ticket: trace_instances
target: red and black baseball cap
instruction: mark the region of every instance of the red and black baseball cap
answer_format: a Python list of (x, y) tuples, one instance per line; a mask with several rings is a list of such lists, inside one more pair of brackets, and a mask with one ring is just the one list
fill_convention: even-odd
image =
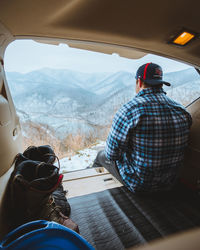
[(140, 66), (136, 73), (136, 79), (140, 78), (143, 82), (149, 85), (154, 86), (161, 84), (166, 84), (164, 85), (170, 86), (171, 84), (162, 80), (163, 74), (162, 68), (158, 65), (153, 63), (147, 63), (141, 66)]

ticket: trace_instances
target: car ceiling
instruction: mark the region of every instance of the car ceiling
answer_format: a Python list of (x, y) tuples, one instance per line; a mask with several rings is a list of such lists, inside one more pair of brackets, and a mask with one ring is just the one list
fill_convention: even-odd
[[(138, 0), (42, 0), (1, 0), (0, 7), (0, 22), (8, 29), (15, 39), (22, 38), (31, 38), (36, 37), (36, 39), (43, 38), (66, 39), (70, 46), (106, 52), (119, 52), (120, 55), (132, 58), (131, 49), (135, 48), (145, 52), (149, 52), (186, 62), (197, 67), (200, 67), (200, 40), (198, 34), (197, 38), (186, 46), (181, 48), (168, 43), (183, 27), (199, 34), (200, 30), (199, 14), (200, 4), (199, 0), (188, 1), (180, 0), (167, 0), (163, 1), (159, 0), (144, 1)], [(112, 46), (112, 50), (108, 49)]]

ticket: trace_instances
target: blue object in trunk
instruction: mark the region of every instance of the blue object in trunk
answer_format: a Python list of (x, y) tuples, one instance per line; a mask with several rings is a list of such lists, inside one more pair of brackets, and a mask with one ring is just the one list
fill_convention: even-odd
[(1, 241), (0, 245), (0, 249), (4, 249), (9, 250), (13, 249), (28, 250), (26, 249), (33, 250), (43, 249), (48, 250), (58, 249), (60, 250), (65, 249), (76, 250), (80, 249), (85, 250), (94, 250), (94, 248), (82, 237), (77, 233), (66, 227), (59, 224), (55, 222), (51, 222), (43, 220), (39, 220), (37, 221), (29, 222), (17, 228), (5, 236), (5, 238)]

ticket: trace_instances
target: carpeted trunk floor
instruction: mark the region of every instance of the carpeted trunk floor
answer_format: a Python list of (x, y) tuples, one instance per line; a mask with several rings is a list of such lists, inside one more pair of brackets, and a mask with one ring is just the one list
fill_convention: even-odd
[(158, 238), (184, 230), (193, 228), (200, 225), (200, 199), (198, 195), (184, 189), (179, 189), (175, 192), (152, 195), (137, 195), (130, 192), (124, 187), (120, 187), (79, 197), (70, 198), (69, 200), (72, 210), (71, 217), (79, 226), (80, 234), (97, 249), (107, 249), (111, 250), (116, 249), (118, 250), (133, 246), (139, 245)]

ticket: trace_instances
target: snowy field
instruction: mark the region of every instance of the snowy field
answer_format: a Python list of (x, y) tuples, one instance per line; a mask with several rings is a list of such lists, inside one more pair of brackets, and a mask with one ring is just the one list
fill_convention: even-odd
[[(60, 168), (60, 173), (64, 173), (77, 170), (84, 169), (92, 166), (94, 160), (99, 150), (103, 149), (105, 146), (105, 142), (101, 141), (99, 141), (96, 145), (86, 149), (78, 151), (77, 154), (71, 157), (67, 157), (62, 159), (60, 159), (60, 164), (61, 170)], [(57, 165), (56, 163), (55, 165)]]

